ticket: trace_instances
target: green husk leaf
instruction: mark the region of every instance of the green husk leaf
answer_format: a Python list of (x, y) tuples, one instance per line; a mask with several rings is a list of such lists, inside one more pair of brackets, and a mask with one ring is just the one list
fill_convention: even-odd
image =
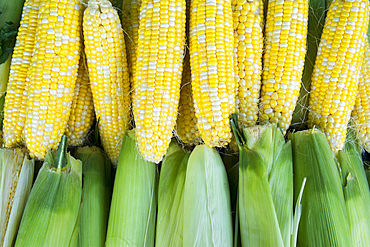
[(282, 132), (274, 125), (243, 128), (243, 137), (245, 145), (240, 147), (239, 176), (239, 217), (242, 246), (290, 246), (293, 214), (293, 184), (292, 161), (291, 146), (290, 142), (285, 142)]
[[(64, 151), (61, 155), (65, 155), (66, 165), (62, 168), (63, 162), (59, 164), (48, 163), (51, 161), (64, 159), (55, 159), (56, 155), (49, 151), (46, 156), (43, 164), (38, 174), (28, 199), (21, 221), (16, 241), (15, 246), (33, 246), (37, 247), (48, 246), (76, 246), (78, 229), (80, 222), (81, 199), (82, 187), (82, 166), (81, 161), (75, 159)], [(58, 146), (65, 146), (62, 143)], [(66, 140), (62, 137), (62, 142)]]
[(104, 154), (102, 150), (94, 146), (92, 147), (81, 147), (77, 149), (74, 156), (82, 161), (83, 167), (83, 189), (82, 191), (83, 199), (80, 228), (79, 229), (78, 242), (77, 246), (83, 246), (90, 247), (99, 246), (103, 247), (105, 243), (111, 197), (112, 193), (112, 173), (111, 168), (112, 166), (108, 157)]
[(225, 167), (219, 154), (216, 150), (205, 145), (197, 145), (194, 149), (189, 157), (185, 183), (184, 200), (184, 215), (183, 222), (184, 226), (183, 239), (183, 247), (193, 246), (221, 246), (225, 247), (232, 246), (233, 239), (232, 226), (231, 210), (229, 186)]
[(146, 161), (140, 155), (135, 143), (135, 137), (134, 130), (130, 130), (124, 135), (114, 184), (112, 200), (109, 216), (106, 244), (107, 247), (131, 246), (135, 247), (154, 246), (155, 228), (157, 201), (158, 171), (157, 167), (154, 163)]
[(184, 204), (184, 190), (187, 165), (190, 154), (188, 151), (183, 150), (179, 150), (173, 153), (172, 151), (170, 155), (166, 155), (162, 163), (158, 189), (158, 209), (156, 231), (156, 239), (155, 246), (183, 246), (183, 226)]
[(15, 40), (17, 32), (17, 28), (13, 22), (6, 22), (2, 28), (1, 26), (0, 33), (0, 64), (4, 63), (12, 52), (14, 47)]
[(341, 167), (342, 175), (344, 179), (343, 186), (343, 192), (347, 210), (352, 242), (351, 246), (370, 246), (370, 216), (368, 213), (368, 208), (370, 204), (370, 192), (365, 172), (362, 161), (360, 150), (353, 141), (347, 141), (344, 149), (338, 152), (337, 157)]
[(307, 39), (307, 51), (305, 57), (304, 68), (301, 80), (302, 82), (300, 91), (296, 106), (292, 116), (292, 125), (297, 129), (307, 129), (307, 124), (309, 100), (309, 94), (311, 87), (311, 78), (313, 71), (317, 53), (318, 48), (321, 37), (322, 32), (325, 22), (325, 9), (326, 11), (325, 1), (321, 0), (310, 0), (309, 3)]
[[(292, 141), (294, 176), (294, 184), (295, 188), (300, 188), (305, 178), (307, 179), (301, 202), (302, 206), (302, 213), (298, 233), (298, 245), (301, 247), (309, 247), (313, 246), (317, 247), (338, 246), (351, 246), (350, 232), (339, 170), (329, 146), (325, 134), (315, 129), (296, 132), (291, 135)], [(295, 189), (294, 194), (295, 201), (297, 201), (300, 191)]]
[(0, 213), (0, 229), (2, 229), (0, 234), (0, 246), (7, 247), (13, 246), (23, 211), (31, 189), (33, 179), (34, 167), (34, 160), (29, 160), (25, 155), (25, 150), (17, 149), (13, 150), (7, 149), (0, 149), (0, 163), (1, 181), (0, 190), (2, 194), (0, 201)]

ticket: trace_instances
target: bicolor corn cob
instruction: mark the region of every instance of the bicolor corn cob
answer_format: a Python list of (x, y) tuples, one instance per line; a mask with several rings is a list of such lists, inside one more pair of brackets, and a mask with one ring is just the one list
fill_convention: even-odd
[(134, 84), (133, 111), (136, 128), (136, 137), (139, 151), (146, 160), (157, 163), (161, 161), (166, 152), (170, 142), (176, 121), (180, 92), (183, 57), (185, 38), (185, 0), (169, 2), (162, 0), (158, 1), (146, 0), (141, 3), (139, 34), (137, 54), (137, 60)]
[(191, 82), (197, 121), (197, 124), (201, 137), (208, 146), (225, 146), (231, 139), (231, 130), (229, 124), (229, 115), (235, 111), (236, 81), (234, 77), (233, 50), (234, 41), (232, 12), (230, 0), (212, 0), (210, 1), (198, 0), (191, 1), (190, 18), (190, 59), (192, 78)]
[(103, 146), (113, 164), (117, 164), (122, 140), (124, 133), (130, 126), (130, 85), (124, 38), (123, 33), (118, 15), (116, 11), (108, 0), (90, 0), (84, 13), (83, 22), (84, 41), (91, 89), (93, 98), (96, 117), (98, 121), (99, 131)]
[(179, 107), (178, 109), (179, 113), (177, 118), (176, 129), (176, 134), (181, 141), (186, 144), (191, 145), (196, 145), (202, 142), (197, 127), (197, 120), (195, 116), (195, 112), (191, 84), (190, 58), (188, 51), (184, 59), (183, 68), (182, 81), (180, 94)]
[(356, 129), (358, 138), (365, 149), (370, 153), (370, 47), (366, 38), (365, 41), (365, 51), (364, 58), (361, 71), (359, 75), (359, 83), (357, 96), (356, 96), (354, 108), (352, 112), (352, 119), (354, 123), (354, 128)]
[(309, 103), (310, 112), (308, 118), (309, 127), (318, 126), (326, 135), (330, 144), (331, 149), (335, 152), (342, 149), (345, 141), (347, 126), (351, 112), (354, 106), (358, 88), (359, 74), (362, 65), (364, 50), (365, 34), (367, 30), (369, 19), (369, 1), (365, 0), (336, 0), (331, 3), (326, 19), (319, 47), (313, 74), (311, 88), (311, 93)]
[(10, 148), (22, 143), (22, 132), (25, 126), (27, 93), (26, 92), (26, 80), (31, 61), (31, 59), (35, 41), (35, 36), (37, 25), (37, 18), (39, 11), (40, 0), (26, 0), (23, 9), (20, 25), (18, 32), (16, 43), (14, 48), (10, 70), (9, 79), (7, 87), (7, 93), (4, 108), (4, 118), (3, 123), (4, 141), (5, 147)]
[(85, 57), (81, 55), (77, 78), (74, 91), (73, 100), (71, 107), (71, 111), (67, 125), (65, 134), (68, 138), (68, 144), (76, 146), (83, 144), (90, 129), (93, 123), (94, 119), (94, 108), (92, 95), (89, 81), (89, 77)]
[(24, 131), (24, 139), (31, 156), (39, 159), (43, 159), (48, 149), (55, 149), (64, 133), (69, 117), (79, 62), (81, 46), (80, 31), (81, 33), (82, 9), (83, 6), (80, 0), (74, 0), (63, 3), (57, 0), (41, 0), (36, 33), (36, 41), (30, 67), (28, 76), (29, 78), (27, 105), (26, 123)]
[(268, 2), (267, 16), (265, 29), (266, 41), (265, 52), (263, 58), (263, 62), (264, 66), (262, 76), (261, 100), (260, 105), (259, 119), (260, 123), (270, 122), (279, 124), (284, 131), (288, 130), (299, 93), (306, 49), (307, 30), (308, 20), (308, 0), (301, 0), (297, 1), (293, 0), (274, 0)]
[(237, 77), (238, 93), (236, 99), (237, 110), (239, 115), (239, 123), (244, 126), (252, 126), (256, 124), (258, 117), (258, 106), (260, 94), (262, 66), (263, 30), (263, 1), (261, 0), (248, 1), (244, 0), (232, 0), (234, 31), (234, 61), (236, 69), (235, 73), (236, 79)]

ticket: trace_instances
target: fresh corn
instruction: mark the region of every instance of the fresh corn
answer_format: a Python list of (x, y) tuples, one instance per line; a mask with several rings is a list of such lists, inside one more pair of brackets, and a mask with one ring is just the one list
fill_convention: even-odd
[[(157, 216), (155, 246), (183, 246), (183, 230), (184, 226), (183, 222), (184, 212), (184, 190), (187, 166), (190, 153), (191, 152), (181, 149), (172, 153), (167, 153), (162, 163), (158, 189), (158, 211)], [(169, 145), (177, 145), (176, 143), (172, 143)]]
[(192, 94), (191, 82), (190, 59), (190, 55), (187, 49), (184, 60), (183, 67), (182, 81), (181, 85), (179, 105), (178, 109), (179, 113), (177, 117), (176, 128), (175, 127), (177, 137), (184, 143), (188, 145), (196, 145), (202, 142), (197, 125), (197, 120), (195, 116), (194, 100)]
[(87, 135), (93, 124), (95, 118), (93, 100), (89, 80), (87, 68), (85, 57), (81, 55), (77, 78), (74, 91), (73, 100), (71, 107), (71, 111), (67, 125), (65, 134), (68, 138), (69, 145), (77, 146), (81, 145), (85, 142)]
[(26, 202), (32, 186), (34, 170), (34, 161), (27, 158), (25, 150), (17, 148), (12, 150), (8, 149), (0, 149), (0, 228), (0, 246), (7, 247), (14, 246), (14, 243), (19, 225)]
[(270, 122), (275, 123), (279, 123), (280, 127), (285, 131), (289, 128), (298, 97), (301, 84), (301, 79), (306, 51), (306, 47), (308, 15), (308, 0), (288, 0), (282, 1), (274, 0), (268, 2), (267, 18), (266, 22), (265, 31), (266, 40), (265, 51), (263, 58), (263, 66), (261, 96), (259, 120), (262, 123)]
[(82, 193), (83, 202), (81, 212), (81, 219), (79, 231), (77, 247), (104, 247), (106, 238), (106, 232), (108, 223), (109, 209), (112, 191), (112, 183), (111, 162), (99, 148), (92, 146), (94, 147), (82, 147), (78, 148), (73, 156), (82, 161), (83, 186)]
[(317, 126), (324, 132), (328, 139), (332, 151), (335, 152), (342, 149), (344, 145), (349, 118), (355, 103), (355, 98), (358, 91), (359, 74), (362, 64), (364, 52), (365, 35), (369, 21), (369, 1), (365, 0), (334, 0), (331, 4), (328, 11), (319, 47), (312, 77), (311, 91), (309, 102), (309, 110), (308, 121), (309, 127)]
[(194, 101), (195, 114), (197, 119), (197, 124), (201, 137), (207, 146), (213, 147), (216, 146), (220, 147), (228, 144), (231, 139), (231, 130), (229, 124), (229, 120), (230, 114), (235, 112), (235, 99), (237, 90), (237, 86), (234, 74), (233, 46), (234, 41), (232, 13), (230, 0), (204, 1), (206, 0), (192, 0), (190, 11), (190, 61), (192, 78), (191, 82)]
[(343, 189), (344, 196), (347, 212), (351, 237), (352, 242), (350, 246), (370, 246), (370, 216), (367, 212), (370, 201), (370, 192), (361, 156), (361, 150), (359, 146), (355, 144), (354, 139), (348, 138), (351, 136), (347, 135), (347, 139), (351, 140), (346, 142), (345, 147), (339, 151), (337, 156), (342, 171)]
[(184, 193), (183, 240), (183, 247), (194, 246), (221, 246), (225, 247), (232, 246), (233, 240), (230, 195), (228, 181), (226, 171), (224, 165), (220, 156), (215, 149), (203, 144), (196, 146), (189, 157), (186, 173)]
[[(298, 232), (298, 246), (302, 247), (309, 246), (322, 247), (333, 246), (352, 246), (348, 220), (341, 180), (338, 168), (325, 135), (321, 132), (315, 129), (311, 129), (294, 133), (291, 137), (293, 158), (294, 182), (294, 187), (299, 188), (306, 177), (307, 180), (302, 197), (302, 214)], [(299, 190), (294, 190), (294, 195), (295, 201), (298, 197)]]
[(370, 151), (370, 46), (368, 41), (366, 37), (365, 44), (365, 50), (364, 59), (361, 71), (359, 75), (359, 79), (358, 92), (355, 100), (355, 104), (352, 113), (352, 119), (358, 138), (365, 150)]
[(136, 126), (135, 130), (138, 147), (145, 160), (157, 163), (160, 162), (165, 154), (171, 140), (177, 116), (180, 91), (184, 47), (185, 41), (185, 17), (186, 9), (185, 0), (175, 2), (144, 0), (141, 3), (139, 34), (137, 53), (137, 61), (134, 82), (133, 111)]
[[(241, 240), (242, 246), (290, 246), (293, 227), (293, 170), (291, 145), (290, 141), (285, 142), (281, 129), (278, 129), (276, 125), (268, 125), (243, 128), (237, 138), (239, 146), (239, 188), (238, 195), (239, 209), (238, 207)], [(261, 205), (263, 205), (263, 210), (261, 211)]]
[(9, 79), (7, 87), (7, 91), (4, 108), (4, 114), (3, 127), (5, 147), (12, 148), (22, 143), (22, 132), (24, 128), (26, 119), (27, 93), (26, 84), (29, 79), (27, 79), (29, 69), (31, 65), (31, 59), (36, 38), (35, 35), (38, 22), (39, 7), (41, 0), (27, 0), (24, 5), (16, 42), (14, 49), (10, 68)]
[(126, 132), (123, 138), (121, 151), (117, 167), (109, 216), (107, 235), (105, 246), (109, 247), (132, 246), (154, 246), (157, 199), (158, 174), (157, 167), (154, 163), (145, 161), (140, 154), (136, 146), (134, 129)]
[(122, 139), (124, 134), (130, 127), (130, 84), (123, 31), (121, 25), (117, 12), (108, 0), (90, 0), (86, 9), (84, 12), (83, 23), (84, 42), (91, 89), (93, 97), (95, 112), (99, 127), (99, 132), (104, 149), (114, 165), (117, 165)]
[(238, 85), (238, 91), (236, 99), (237, 111), (239, 115), (239, 123), (244, 126), (252, 126), (256, 124), (258, 117), (258, 106), (260, 95), (261, 84), (262, 62), (263, 34), (263, 0), (257, 0), (249, 1), (243, 0), (232, 0), (234, 35), (234, 61), (236, 69), (235, 73)]
[(139, 32), (140, 12), (141, 0), (124, 0), (123, 8), (122, 21), (124, 31), (128, 35), (125, 35), (127, 51), (128, 56), (127, 56), (129, 63), (132, 81), (136, 80), (135, 74), (136, 70), (137, 57)]
[(82, 200), (81, 194), (82, 192), (82, 166), (81, 161), (76, 160), (66, 152), (67, 146), (67, 138), (63, 135), (57, 153), (48, 152), (30, 193), (21, 221), (15, 245), (15, 247), (32, 246), (42, 247), (51, 246), (59, 247), (64, 246), (76, 246), (80, 221), (80, 211)]
[(43, 160), (48, 149), (55, 149), (64, 133), (69, 118), (77, 74), (80, 56), (81, 41), (80, 37), (82, 17), (82, 10), (83, 6), (81, 0), (73, 0), (65, 3), (61, 3), (57, 0), (41, 0), (37, 24), (35, 44), (31, 61), (31, 66), (28, 71), (29, 83), (27, 85), (27, 99), (26, 120), (24, 130), (24, 140), (31, 157)]

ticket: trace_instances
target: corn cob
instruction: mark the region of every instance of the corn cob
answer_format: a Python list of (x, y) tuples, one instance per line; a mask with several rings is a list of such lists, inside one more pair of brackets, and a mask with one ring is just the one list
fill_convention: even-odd
[(344, 178), (343, 189), (344, 196), (347, 212), (352, 243), (350, 246), (370, 246), (370, 216), (367, 212), (370, 201), (370, 195), (369, 186), (367, 180), (361, 155), (361, 148), (355, 141), (352, 136), (352, 131), (349, 131), (347, 135), (347, 140), (343, 149), (338, 152), (337, 158), (341, 168), (342, 178)]
[[(240, 133), (237, 137), (237, 141), (239, 146), (239, 187), (238, 194), (240, 230), (242, 246), (282, 246), (290, 246), (291, 241), (293, 217), (293, 169), (291, 147), (291, 141), (286, 142), (280, 129), (276, 125), (268, 124), (270, 125), (257, 126), (241, 129)], [(264, 205), (263, 214), (260, 205)]]
[(263, 58), (263, 62), (264, 66), (262, 76), (261, 98), (259, 119), (260, 123), (270, 122), (279, 124), (282, 129), (286, 131), (290, 125), (294, 108), (298, 97), (301, 84), (301, 78), (303, 70), (303, 63), (306, 50), (306, 46), (308, 15), (308, 0), (289, 0), (281, 1), (275, 0), (268, 3), (267, 17), (265, 30), (266, 40), (265, 52)]
[(78, 242), (77, 247), (104, 247), (106, 236), (107, 227), (112, 190), (112, 180), (111, 163), (108, 157), (104, 154), (102, 150), (94, 146), (90, 147), (84, 146), (86, 147), (79, 147), (74, 154), (74, 157), (82, 161), (83, 174), (83, 187), (82, 192), (83, 202), (81, 210), (81, 220), (78, 238)]
[(365, 0), (334, 0), (331, 4), (328, 11), (323, 31), (313, 72), (309, 105), (310, 112), (308, 118), (309, 127), (317, 126), (324, 132), (328, 139), (331, 149), (335, 152), (343, 148), (345, 140), (348, 122), (355, 103), (355, 99), (358, 89), (359, 73), (362, 65), (364, 50), (365, 35), (369, 19), (369, 1)]
[(4, 141), (5, 147), (14, 147), (22, 143), (22, 132), (25, 125), (27, 100), (26, 79), (30, 65), (35, 41), (35, 36), (37, 25), (37, 19), (39, 11), (40, 0), (27, 0), (24, 5), (20, 25), (12, 58), (10, 69), (9, 79), (7, 87), (7, 93), (4, 108), (4, 119), (3, 123)]
[[(338, 246), (356, 246), (351, 244), (351, 239), (341, 180), (337, 164), (330, 149), (329, 143), (323, 133), (315, 129), (296, 132), (291, 136), (292, 144), (294, 179), (294, 188), (299, 188), (306, 177), (307, 179), (302, 198), (302, 216), (299, 224), (298, 239), (298, 246), (313, 246), (317, 247)], [(294, 195), (295, 201), (298, 197), (299, 190), (294, 189)]]
[(27, 86), (28, 95), (27, 99), (26, 120), (24, 132), (24, 139), (31, 156), (39, 159), (43, 159), (48, 149), (55, 149), (64, 133), (69, 118), (74, 89), (76, 80), (80, 54), (81, 43), (80, 36), (82, 16), (82, 3), (78, 0), (69, 1), (68, 3), (61, 3), (57, 0), (41, 0), (36, 33), (36, 38), (35, 45), (28, 76), (30, 82)]
[(157, 167), (154, 163), (146, 161), (142, 158), (136, 146), (134, 130), (128, 130), (123, 138), (122, 146), (114, 182), (113, 192), (110, 210), (109, 217), (106, 241), (106, 247), (146, 246), (154, 246), (155, 236), (155, 229), (157, 201), (158, 172)]
[(0, 246), (5, 247), (10, 247), (14, 245), (14, 243), (19, 225), (26, 202), (32, 186), (34, 167), (34, 161), (27, 158), (25, 149), (15, 148), (17, 149), (0, 149), (0, 195), (2, 199), (0, 201)]
[(94, 119), (94, 111), (93, 100), (89, 80), (87, 68), (85, 61), (85, 57), (81, 55), (80, 61), (76, 83), (73, 97), (73, 101), (71, 107), (71, 111), (67, 125), (65, 134), (68, 138), (69, 145), (79, 146), (83, 144), (90, 129), (93, 123)]
[(190, 58), (188, 51), (184, 57), (183, 69), (181, 87), (180, 94), (179, 107), (178, 109), (179, 113), (177, 118), (176, 129), (176, 134), (179, 139), (184, 143), (190, 145), (196, 145), (202, 142), (197, 127), (197, 121), (195, 116), (195, 112), (191, 84)]
[(185, 37), (185, 0), (174, 2), (144, 0), (141, 5), (139, 33), (136, 69), (134, 83), (133, 111), (136, 129), (135, 130), (138, 147), (145, 160), (157, 163), (161, 161), (170, 143), (177, 116), (178, 105), (180, 94), (181, 78)]
[[(183, 230), (184, 226), (183, 222), (184, 206), (184, 188), (186, 176), (186, 171), (190, 152), (185, 150), (180, 147), (180, 149), (172, 153), (167, 152), (165, 157), (161, 165), (161, 170), (158, 188), (158, 211), (157, 216), (155, 246), (183, 246)], [(170, 145), (179, 145), (172, 142)]]
[(130, 71), (132, 76), (132, 80), (136, 80), (135, 74), (136, 70), (138, 45), (139, 31), (140, 14), (141, 0), (125, 0), (126, 4), (124, 5), (126, 6), (122, 17), (123, 23), (123, 27), (127, 34), (126, 39), (128, 59), (130, 63)]
[(183, 238), (183, 247), (196, 246), (215, 246), (232, 247), (232, 228), (231, 211), (230, 194), (226, 171), (220, 155), (216, 150), (205, 145), (197, 145), (190, 155), (188, 161), (184, 189)]
[(124, 38), (121, 24), (116, 11), (108, 0), (104, 0), (98, 1), (94, 0), (90, 0), (84, 14), (83, 23), (84, 41), (91, 89), (93, 98), (96, 117), (98, 120), (99, 132), (104, 149), (115, 166), (118, 160), (122, 139), (125, 132), (130, 126), (130, 85)]
[(32, 246), (44, 247), (51, 246), (76, 246), (80, 221), (80, 212), (82, 200), (82, 165), (81, 161), (75, 159), (67, 153), (67, 138), (63, 135), (56, 154), (50, 151), (45, 155), (45, 160), (39, 172), (32, 188), (23, 213), (16, 240), (15, 247)]
[(360, 74), (359, 75), (359, 83), (357, 96), (355, 100), (355, 104), (352, 113), (352, 118), (357, 134), (359, 140), (366, 151), (370, 152), (370, 47), (366, 37), (365, 42), (365, 51), (364, 58)]
[(233, 12), (234, 40), (234, 61), (236, 68), (235, 74), (237, 79), (238, 91), (236, 99), (237, 111), (239, 115), (239, 123), (244, 126), (252, 126), (256, 124), (258, 117), (258, 106), (260, 95), (262, 64), (262, 59), (263, 37), (262, 33), (263, 29), (262, 23), (263, 19), (263, 4), (262, 0), (247, 1), (243, 0), (233, 0), (232, 3)]
[(234, 77), (233, 48), (234, 37), (233, 32), (233, 23), (231, 7), (231, 1), (227, 0), (208, 1), (200, 0), (191, 0), (190, 19), (190, 61), (192, 77), (192, 89), (197, 120), (197, 124), (201, 137), (208, 146), (225, 146), (231, 139), (231, 130), (229, 124), (229, 117), (231, 113), (235, 112), (236, 82)]

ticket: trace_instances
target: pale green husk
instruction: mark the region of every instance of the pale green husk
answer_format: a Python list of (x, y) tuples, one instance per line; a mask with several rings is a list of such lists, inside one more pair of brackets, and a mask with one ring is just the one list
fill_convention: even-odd
[(94, 146), (92, 147), (82, 147), (77, 149), (74, 156), (82, 161), (83, 171), (83, 191), (82, 189), (83, 202), (81, 212), (81, 220), (78, 238), (78, 242), (77, 246), (96, 247), (103, 247), (105, 244), (107, 227), (108, 223), (109, 210), (112, 192), (112, 185), (111, 168), (112, 166), (108, 157), (104, 154), (102, 150)]
[(32, 186), (34, 167), (34, 160), (29, 160), (25, 154), (25, 150), (19, 149), (0, 149), (0, 172), (1, 176), (0, 181), (0, 190), (1, 194), (0, 201), (0, 246), (7, 247), (13, 246), (18, 229), (22, 214)]
[(239, 221), (242, 246), (290, 246), (291, 242), (293, 215), (293, 173), (291, 147), (291, 142), (285, 142), (282, 132), (274, 125), (256, 126), (243, 129), (240, 138), (239, 144), (246, 143), (240, 146), (239, 175), (239, 191), (238, 195), (239, 209)]
[[(52, 152), (48, 152), (30, 193), (21, 221), (15, 245), (17, 247), (34, 247), (60, 247), (64, 246), (69, 247), (76, 247), (80, 218), (82, 183), (82, 166), (81, 161), (75, 159), (68, 154), (56, 155)], [(66, 146), (66, 137), (63, 145), (58, 146)]]
[(117, 168), (113, 191), (112, 201), (110, 210), (106, 242), (107, 247), (131, 246), (133, 247), (154, 246), (155, 227), (157, 200), (158, 172), (157, 167), (154, 163), (146, 161), (140, 155), (135, 143), (135, 139), (134, 130), (130, 130), (124, 136)]
[[(346, 209), (339, 170), (329, 146), (325, 134), (315, 129), (311, 129), (294, 133), (291, 137), (292, 142), (294, 175), (294, 185), (296, 189), (302, 185), (303, 179), (307, 179), (302, 198), (302, 213), (298, 233), (298, 246), (303, 247), (327, 247), (329, 246), (334, 247), (338, 246), (345, 247), (352, 246)], [(294, 190), (294, 198), (297, 199), (299, 194), (299, 189)]]
[(351, 141), (347, 141), (344, 149), (338, 152), (337, 157), (341, 167), (342, 172), (344, 197), (347, 210), (350, 231), (352, 242), (351, 246), (361, 247), (370, 246), (370, 214), (368, 213), (370, 202), (370, 193), (365, 172), (362, 161), (360, 149), (351, 139)]
[(183, 246), (183, 225), (184, 203), (184, 190), (187, 165), (190, 154), (190, 152), (181, 149), (174, 152), (170, 151), (170, 155), (166, 154), (161, 166), (161, 170), (158, 189), (158, 207), (156, 231), (156, 239), (155, 246)]
[(183, 242), (184, 247), (195, 246), (204, 247), (213, 246), (217, 247), (220, 246), (227, 247), (232, 246), (233, 239), (230, 196), (227, 174), (224, 165), (220, 156), (216, 150), (205, 145), (197, 145), (189, 157), (186, 174), (184, 195)]

